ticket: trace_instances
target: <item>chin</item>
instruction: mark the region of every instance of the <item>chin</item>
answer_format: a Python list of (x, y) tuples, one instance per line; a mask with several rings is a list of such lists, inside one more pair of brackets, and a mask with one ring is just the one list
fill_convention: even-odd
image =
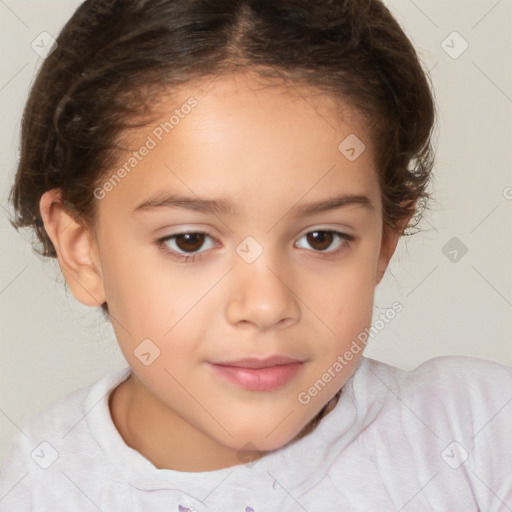
[(290, 429), (289, 425), (287, 429), (281, 429), (276, 427), (282, 419), (276, 421), (272, 427), (264, 427), (260, 424), (252, 425), (252, 428), (241, 428), (236, 432), (233, 424), (231, 433), (234, 437), (227, 437), (219, 441), (230, 449), (242, 452), (259, 451), (265, 452), (277, 450), (291, 441), (298, 436), (304, 426), (299, 425), (294, 429)]

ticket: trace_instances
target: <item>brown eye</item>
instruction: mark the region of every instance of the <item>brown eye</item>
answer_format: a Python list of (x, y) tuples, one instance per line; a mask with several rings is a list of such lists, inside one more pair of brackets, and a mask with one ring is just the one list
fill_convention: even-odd
[(180, 256), (193, 255), (200, 255), (208, 249), (214, 248), (216, 244), (215, 243), (211, 236), (206, 233), (198, 232), (190, 232), (186, 233), (179, 233), (167, 236), (161, 239), (157, 240), (157, 245), (163, 248), (167, 252)]
[(186, 234), (175, 235), (176, 246), (180, 249), (186, 252), (193, 252), (199, 250), (202, 246), (204, 244), (205, 234), (201, 233), (184, 233)]
[(307, 234), (307, 238), (308, 244), (315, 249), (319, 251), (323, 251), (329, 248), (333, 242), (334, 238), (333, 232), (327, 231), (314, 231)]
[[(345, 233), (332, 230), (315, 230), (309, 232), (302, 236), (297, 245), (302, 248), (311, 249), (315, 252), (330, 254), (334, 254), (343, 249), (352, 241), (355, 240), (353, 236)], [(306, 240), (307, 246), (304, 246), (302, 240)]]

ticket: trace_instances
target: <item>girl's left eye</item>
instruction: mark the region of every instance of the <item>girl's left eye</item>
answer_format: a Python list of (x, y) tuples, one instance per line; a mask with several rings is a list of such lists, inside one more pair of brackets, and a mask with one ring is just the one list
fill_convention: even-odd
[[(298, 245), (301, 239), (306, 239), (308, 245), (311, 245), (316, 252), (332, 254), (336, 254), (352, 241), (355, 240), (353, 236), (346, 233), (340, 232), (334, 230), (320, 229), (311, 231), (302, 236), (297, 243)], [(338, 241), (334, 249), (327, 250), (337, 238)]]
[[(211, 236), (203, 232), (184, 232), (186, 233), (175, 234), (156, 240), (158, 246), (165, 252), (179, 260), (188, 261), (193, 260), (197, 257), (202, 257), (202, 253), (209, 249), (213, 248), (217, 245)], [(346, 233), (326, 229), (324, 230), (314, 230), (307, 233), (301, 237), (297, 243), (298, 247), (305, 248), (298, 243), (303, 239), (312, 247), (314, 252), (330, 254), (336, 254), (344, 249), (350, 242), (354, 240), (353, 236)], [(210, 241), (209, 247), (204, 248), (205, 241)], [(334, 249), (330, 246), (337, 240)]]

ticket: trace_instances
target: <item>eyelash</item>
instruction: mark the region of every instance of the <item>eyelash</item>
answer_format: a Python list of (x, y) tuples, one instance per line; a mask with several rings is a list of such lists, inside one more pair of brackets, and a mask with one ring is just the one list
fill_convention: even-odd
[[(191, 262), (202, 258), (206, 251), (188, 254), (183, 254), (169, 248), (166, 242), (175, 238), (181, 235), (189, 234), (204, 235), (212, 240), (215, 239), (208, 234), (209, 233), (197, 231), (187, 231), (189, 232), (176, 233), (156, 240), (156, 244), (163, 252), (180, 261), (181, 262)], [(305, 233), (299, 238), (301, 238), (315, 232), (327, 233), (331, 233), (341, 239), (345, 242), (337, 249), (333, 251), (311, 251), (318, 254), (327, 254), (330, 256), (334, 256), (347, 249), (347, 248), (355, 239), (355, 237), (346, 233), (334, 230), (326, 229), (316, 229)]]

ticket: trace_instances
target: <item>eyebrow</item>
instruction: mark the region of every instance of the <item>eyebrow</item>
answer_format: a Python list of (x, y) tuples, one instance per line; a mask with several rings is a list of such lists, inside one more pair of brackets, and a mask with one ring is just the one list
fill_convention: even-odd
[[(224, 214), (230, 216), (236, 216), (241, 213), (231, 202), (225, 199), (209, 199), (197, 197), (189, 197), (177, 195), (167, 195), (165, 196), (153, 196), (145, 200), (136, 207), (132, 213), (140, 211), (152, 211), (164, 208), (181, 208), (203, 213), (220, 214)], [(375, 207), (369, 198), (363, 194), (340, 194), (335, 196), (322, 200), (296, 206), (289, 211), (296, 216), (306, 216), (333, 210), (338, 208), (356, 205), (361, 206), (373, 212), (375, 211)]]

